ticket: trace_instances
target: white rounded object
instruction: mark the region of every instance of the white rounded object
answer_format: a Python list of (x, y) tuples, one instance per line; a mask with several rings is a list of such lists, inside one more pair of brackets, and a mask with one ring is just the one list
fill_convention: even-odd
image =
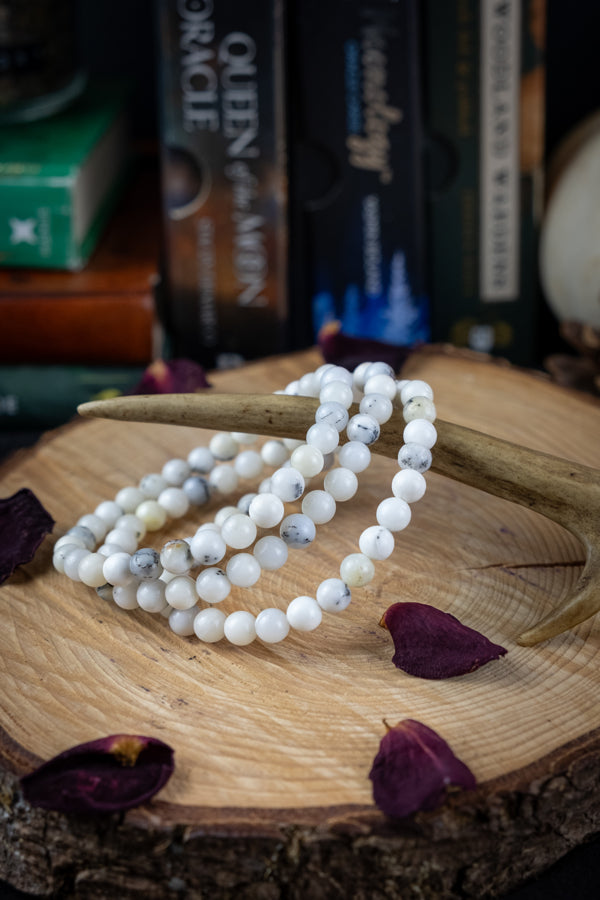
[(341, 404), (344, 408), (349, 409), (354, 400), (354, 395), (352, 387), (348, 384), (338, 380), (326, 382), (321, 388), (319, 395), (320, 405), (329, 401), (333, 401)]
[(339, 433), (346, 428), (349, 418), (349, 414), (347, 408), (335, 401), (329, 401), (320, 404), (315, 413), (315, 423), (325, 423), (335, 428)]
[(196, 604), (198, 597), (195, 585), (195, 580), (187, 575), (178, 575), (166, 584), (165, 595), (166, 599), (170, 606), (175, 609), (184, 610), (190, 609)]
[(336, 578), (328, 578), (321, 582), (317, 588), (316, 597), (317, 602), (321, 609), (330, 612), (340, 612), (347, 608), (351, 600), (351, 592), (347, 583), (343, 580)]
[(302, 595), (294, 598), (289, 604), (286, 613), (287, 619), (291, 627), (298, 631), (309, 632), (314, 630), (318, 627), (322, 620), (322, 610), (315, 598), (308, 596)]
[(194, 619), (193, 626), (194, 632), (199, 639), (207, 643), (214, 643), (223, 639), (225, 633), (224, 628), (226, 616), (222, 611), (215, 608), (207, 608), (197, 613)]
[(256, 524), (249, 516), (239, 512), (237, 512), (226, 518), (221, 527), (221, 535), (226, 544), (233, 549), (244, 549), (250, 546), (256, 538), (257, 532), (257, 528)]
[[(324, 462), (324, 458), (323, 451), (314, 445), (302, 444), (293, 451), (290, 459), (291, 467), (297, 470), (305, 478), (309, 478), (318, 474), (323, 470)], [(336, 431), (336, 436), (339, 441), (339, 436)]]
[(375, 373), (371, 374), (372, 370), (367, 372), (367, 379), (364, 385), (364, 394), (382, 394), (391, 401), (395, 399), (397, 387), (395, 379), (388, 374), (382, 373)]
[(359, 441), (350, 441), (341, 447), (338, 453), (338, 460), (341, 466), (347, 468), (356, 473), (359, 473), (367, 469), (371, 461), (371, 452), (367, 445)]
[(105, 523), (108, 530), (114, 527), (118, 519), (122, 516), (124, 511), (120, 505), (114, 501), (107, 500), (100, 503), (94, 511), (94, 515), (100, 517)]
[(380, 425), (385, 423), (390, 419), (393, 412), (393, 403), (388, 397), (382, 394), (372, 393), (361, 399), (359, 406), (360, 412), (374, 418)]
[(185, 539), (175, 539), (166, 543), (162, 548), (160, 552), (160, 562), (164, 570), (177, 575), (182, 575), (187, 574), (194, 561), (191, 552), (190, 546)]
[(118, 545), (124, 551), (128, 553), (134, 553), (138, 547), (138, 541), (135, 533), (130, 529), (123, 527), (115, 528), (108, 532), (105, 539), (105, 543)]
[(147, 531), (154, 531), (159, 530), (165, 525), (167, 518), (166, 510), (154, 499), (146, 499), (135, 509), (135, 515), (141, 519)]
[(130, 566), (131, 555), (121, 550), (120, 552), (112, 554), (105, 559), (103, 566), (103, 573), (105, 582), (117, 586), (123, 586), (128, 584), (135, 580), (135, 576), (131, 573)]
[(437, 431), (434, 425), (426, 419), (415, 418), (406, 424), (403, 433), (403, 437), (405, 444), (415, 443), (420, 445), (430, 450), (435, 444), (437, 439)]
[(240, 646), (250, 645), (256, 638), (255, 619), (253, 615), (246, 611), (236, 611), (227, 616), (224, 625), (224, 635), (232, 644)]
[(166, 586), (164, 581), (157, 580), (138, 583), (136, 597), (139, 607), (146, 611), (154, 614), (161, 613), (167, 605), (165, 594)]
[(138, 542), (146, 535), (146, 527), (142, 520), (133, 513), (125, 513), (116, 520), (114, 527), (117, 528), (126, 528), (133, 532)]
[(349, 440), (354, 441), (358, 441), (369, 445), (373, 443), (379, 438), (380, 432), (380, 426), (377, 420), (373, 416), (363, 413), (358, 413), (350, 418), (346, 431)]
[(188, 461), (178, 458), (174, 458), (167, 461), (162, 468), (161, 474), (168, 484), (172, 486), (181, 486), (191, 473), (191, 467)]
[[(579, 125), (558, 149), (553, 161), (558, 173), (550, 191), (540, 232), (539, 261), (540, 276), (545, 297), (559, 321), (575, 321), (600, 329), (600, 256), (599, 247), (600, 225), (600, 114), (594, 114)], [(551, 159), (549, 175), (550, 182), (552, 162)]]
[(282, 610), (275, 608), (266, 608), (259, 613), (256, 618), (255, 625), (256, 636), (261, 640), (267, 643), (277, 643), (281, 641), (288, 635), (290, 628), (290, 624), (285, 614)]
[(415, 397), (424, 397), (430, 400), (433, 400), (433, 392), (430, 386), (427, 382), (420, 380), (413, 380), (408, 382), (401, 388), (400, 395), (403, 407), (410, 400)]
[(103, 573), (103, 565), (106, 557), (96, 552), (94, 553), (89, 553), (81, 559), (78, 568), (78, 572), (79, 580), (88, 586), (96, 588), (101, 586), (106, 583)]
[(261, 569), (260, 564), (255, 556), (249, 553), (239, 553), (232, 556), (229, 560), (226, 567), (226, 575), (232, 585), (247, 588), (253, 586), (260, 579)]
[(383, 560), (388, 558), (392, 554), (395, 544), (394, 536), (390, 530), (380, 525), (373, 525), (364, 530), (361, 534), (359, 540), (359, 548), (362, 554), (374, 560)]
[(254, 547), (253, 552), (262, 570), (269, 571), (273, 571), (279, 569), (286, 563), (289, 553), (287, 545), (280, 537), (273, 535), (267, 535), (257, 541)]
[(208, 474), (214, 467), (215, 463), (215, 459), (209, 448), (204, 446), (200, 446), (195, 448), (188, 454), (187, 461), (192, 471), (202, 474)]
[(257, 477), (262, 473), (264, 464), (263, 458), (260, 453), (254, 450), (243, 450), (237, 457), (234, 464), (234, 468), (239, 477), (245, 479), (249, 479)]
[(195, 534), (190, 543), (190, 549), (193, 559), (201, 565), (208, 566), (213, 566), (222, 560), (227, 550), (227, 546), (220, 533), (211, 529), (203, 529)]
[(332, 469), (327, 473), (324, 479), (324, 487), (327, 492), (331, 494), (335, 501), (344, 502), (350, 499), (356, 494), (358, 487), (358, 479), (355, 473), (347, 468), (341, 466)]
[(417, 502), (424, 496), (427, 484), (424, 476), (415, 470), (411, 469), (403, 469), (398, 471), (392, 480), (391, 485), (392, 492), (394, 496), (409, 503)]
[(188, 609), (174, 609), (170, 614), (168, 618), (169, 626), (174, 633), (180, 636), (190, 636), (194, 634), (194, 622), (198, 611), (196, 606)]
[(137, 584), (132, 582), (132, 583), (125, 585), (118, 585), (113, 588), (113, 600), (117, 606), (125, 610), (133, 610), (139, 608), (137, 600)]
[(145, 499), (152, 499), (156, 500), (161, 492), (169, 485), (166, 480), (161, 474), (155, 473), (149, 473), (140, 480), (139, 487)]
[(126, 513), (134, 513), (137, 508), (143, 501), (145, 497), (141, 490), (137, 487), (133, 486), (127, 486), (119, 491), (115, 497), (115, 501), (122, 509)]
[(74, 547), (64, 556), (63, 570), (64, 574), (72, 580), (75, 581), (80, 581), (79, 572), (79, 567), (82, 561), (91, 552), (85, 548), (79, 547)]
[(240, 513), (237, 507), (232, 505), (228, 505), (223, 507), (215, 514), (214, 521), (214, 525), (220, 530), (228, 517), (235, 514)]
[(301, 472), (291, 466), (285, 466), (278, 469), (271, 475), (270, 482), (270, 490), (284, 502), (293, 502), (301, 497), (305, 488), (305, 479)]
[(330, 521), (335, 516), (336, 508), (336, 502), (332, 494), (325, 490), (313, 490), (305, 495), (302, 502), (302, 512), (310, 518), (316, 524), (324, 524)]
[(168, 516), (172, 518), (179, 518), (183, 516), (188, 512), (190, 504), (188, 497), (184, 491), (180, 488), (175, 486), (169, 486), (158, 495), (158, 502), (165, 510)]
[(261, 449), (261, 456), (266, 465), (276, 467), (280, 467), (289, 457), (289, 451), (281, 440), (272, 439), (265, 442)]
[(248, 514), (251, 520), (260, 528), (270, 528), (279, 524), (283, 518), (285, 510), (283, 502), (279, 497), (272, 493), (265, 492), (256, 495), (249, 505)]
[(222, 461), (227, 461), (233, 459), (236, 455), (239, 448), (238, 444), (229, 432), (221, 432), (214, 435), (209, 442), (209, 449), (215, 459)]
[(108, 529), (104, 520), (98, 516), (93, 514), (88, 514), (83, 516), (77, 521), (76, 525), (88, 528), (93, 534), (97, 542), (103, 540)]
[(411, 510), (409, 504), (404, 500), (397, 497), (390, 497), (385, 499), (378, 505), (376, 515), (377, 523), (393, 532), (402, 530), (407, 527), (411, 519)]
[(204, 570), (199, 574), (196, 580), (196, 590), (199, 597), (206, 602), (213, 604), (221, 602), (229, 595), (232, 585), (223, 569), (215, 567), (211, 567)]
[(363, 553), (353, 553), (345, 557), (340, 565), (340, 575), (342, 580), (350, 587), (359, 587), (363, 586), (371, 581), (375, 574), (375, 568), (371, 559)]
[[(332, 425), (322, 421), (314, 424), (308, 429), (306, 437), (307, 444), (317, 448), (323, 454), (327, 454), (333, 452), (339, 444), (339, 431)], [(292, 463), (297, 466), (295, 462)]]
[(210, 485), (221, 494), (228, 494), (234, 491), (238, 484), (239, 477), (233, 466), (226, 464), (218, 465), (210, 472), (208, 480)]

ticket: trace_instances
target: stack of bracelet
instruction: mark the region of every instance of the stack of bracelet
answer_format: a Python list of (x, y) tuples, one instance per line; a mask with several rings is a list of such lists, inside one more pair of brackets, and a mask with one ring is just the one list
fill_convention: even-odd
[[(112, 501), (102, 501), (92, 514), (84, 515), (54, 546), (54, 567), (74, 581), (81, 581), (126, 610), (140, 609), (164, 616), (175, 633), (213, 643), (224, 637), (234, 645), (247, 645), (257, 638), (269, 645), (283, 640), (292, 628), (305, 633), (319, 627), (323, 612), (339, 612), (350, 604), (352, 588), (364, 586), (375, 576), (374, 560), (388, 559), (394, 548), (394, 533), (407, 527), (411, 517), (410, 504), (422, 498), (427, 484), (422, 474), (431, 466), (431, 448), (437, 439), (432, 389), (423, 381), (396, 380), (388, 364), (364, 362), (353, 373), (329, 363), (289, 384), (281, 393), (318, 397), (320, 404), (305, 441), (267, 440), (259, 450), (251, 448), (258, 436), (235, 432), (216, 433), (207, 446), (193, 448), (186, 459), (170, 459), (159, 474), (144, 475), (138, 486), (123, 487)], [(402, 405), (406, 425), (398, 455), (399, 470), (392, 479), (392, 495), (377, 506), (376, 524), (366, 528), (359, 537), (359, 551), (343, 558), (338, 576), (324, 579), (313, 596), (296, 596), (285, 609), (268, 608), (255, 615), (243, 610), (226, 614), (217, 607), (234, 588), (249, 588), (257, 582), (263, 570), (278, 570), (287, 560), (288, 550), (310, 546), (316, 535), (316, 527), (333, 519), (337, 503), (348, 500), (357, 492), (357, 474), (367, 469), (382, 424), (390, 418), (394, 405)], [(241, 480), (260, 477), (266, 464), (275, 471), (236, 503), (219, 508), (212, 522), (203, 523), (193, 536), (167, 541), (159, 552), (151, 548), (137, 549), (147, 532), (159, 530), (169, 518), (184, 517), (191, 507), (205, 506), (214, 495), (231, 495)], [(324, 471), (323, 489), (304, 493), (306, 481)], [(301, 500), (301, 511), (286, 515), (285, 504)], [(349, 418), (349, 407), (359, 400), (360, 412)], [(339, 447), (339, 436), (345, 428), (348, 441)], [(279, 535), (258, 533), (279, 526)]]

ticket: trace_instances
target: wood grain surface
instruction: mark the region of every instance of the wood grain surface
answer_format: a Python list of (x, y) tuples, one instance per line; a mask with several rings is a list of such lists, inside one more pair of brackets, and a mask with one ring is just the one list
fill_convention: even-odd
[[(279, 646), (208, 644), (175, 636), (160, 617), (122, 611), (52, 570), (52, 544), (81, 515), (174, 456), (184, 456), (208, 434), (191, 428), (95, 420), (69, 424), (2, 468), (2, 496), (25, 486), (32, 488), (58, 523), (32, 562), (20, 569), (0, 590), (2, 603), (0, 725), (5, 732), (0, 756), (9, 799), (3, 806), (1, 876), (24, 889), (71, 897), (141, 897), (403, 897), (411, 884), (428, 897), (493, 896), (539, 871), (599, 829), (600, 749), (600, 623), (595, 616), (560, 637), (534, 647), (518, 646), (516, 637), (560, 603), (582, 571), (583, 550), (573, 535), (532, 511), (429, 472), (427, 496), (414, 507), (412, 525), (398, 536), (393, 559), (378, 564), (375, 579), (341, 615), (326, 615), (318, 632), (292, 635)], [(592, 466), (598, 463), (600, 408), (592, 399), (558, 388), (542, 377), (474, 357), (429, 349), (411, 357), (403, 374), (431, 381), (441, 418)], [(67, 817), (25, 809), (14, 777), (73, 744), (115, 732), (151, 734), (174, 746), (177, 770), (156, 801), (108, 824), (72, 822)], [(402, 824), (389, 823), (373, 808), (368, 773), (385, 726), (406, 717), (416, 718), (438, 731), (478, 778), (477, 792), (453, 796), (445, 807)], [(384, 610), (396, 600), (418, 600), (446, 610), (508, 649), (507, 656), (469, 675), (440, 682), (412, 678), (393, 667), (391, 636), (377, 625)], [(340, 559), (354, 549), (397, 467), (380, 456), (360, 479), (359, 495), (339, 507), (335, 522), (319, 527), (315, 545), (292, 553), (285, 569), (263, 575), (254, 589), (229, 597), (226, 609), (283, 607), (297, 594), (313, 592), (321, 579), (337, 575)], [(213, 376), (215, 390), (264, 392), (278, 387), (322, 361), (311, 351)], [(190, 533), (200, 522), (191, 516), (156, 534), (153, 544)], [(124, 839), (134, 848), (122, 854)]]

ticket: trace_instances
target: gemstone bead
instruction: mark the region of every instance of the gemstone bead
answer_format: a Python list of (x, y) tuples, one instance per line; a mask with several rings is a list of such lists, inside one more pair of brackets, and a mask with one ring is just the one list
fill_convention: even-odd
[(231, 584), (241, 587), (246, 588), (253, 586), (260, 579), (261, 568), (257, 559), (253, 554), (247, 553), (239, 553), (232, 556), (229, 560), (226, 567), (226, 574)]
[[(291, 466), (301, 473), (304, 478), (309, 478), (318, 474), (322, 471), (324, 464), (323, 452), (318, 447), (306, 444), (302, 444), (292, 452), (290, 460)], [(339, 438), (336, 432), (336, 436)]]
[[(339, 433), (335, 427), (324, 422), (312, 425), (307, 431), (306, 440), (308, 445), (316, 447), (323, 454), (331, 453), (339, 445)], [(297, 463), (293, 463), (297, 468)]]
[(228, 461), (234, 459), (238, 451), (239, 446), (230, 433), (225, 432), (221, 432), (214, 435), (209, 442), (209, 449), (215, 459), (221, 461)]
[(121, 506), (114, 501), (103, 501), (98, 505), (93, 513), (105, 522), (107, 529), (110, 529), (114, 527), (118, 519), (122, 516), (124, 511)]
[(197, 637), (204, 642), (209, 643), (214, 643), (223, 639), (225, 633), (224, 628), (226, 617), (222, 611), (215, 608), (207, 608), (197, 613), (194, 619), (193, 626), (194, 631)]
[(380, 432), (380, 426), (376, 419), (371, 416), (364, 413), (359, 413), (350, 418), (346, 431), (347, 435), (349, 439), (359, 441), (367, 445), (374, 443), (379, 438)]
[(233, 549), (244, 549), (251, 545), (256, 538), (257, 532), (257, 524), (248, 516), (238, 512), (226, 518), (221, 527), (221, 535), (226, 544)]
[(426, 480), (422, 474), (412, 469), (402, 469), (393, 477), (391, 485), (393, 495), (410, 503), (416, 502), (424, 496), (426, 489)]
[(142, 580), (153, 580), (158, 578), (162, 572), (163, 568), (160, 562), (160, 557), (158, 552), (151, 548), (141, 548), (134, 553), (130, 559), (130, 571), (136, 577)]
[(222, 560), (227, 550), (227, 546), (221, 534), (213, 530), (205, 529), (197, 532), (189, 543), (191, 554), (195, 562), (204, 566), (213, 566)]
[(398, 453), (398, 463), (401, 468), (409, 468), (421, 473), (428, 470), (432, 463), (432, 455), (430, 450), (416, 443), (406, 443), (400, 449)]
[(403, 438), (406, 444), (415, 443), (420, 445), (430, 450), (435, 444), (437, 439), (437, 432), (435, 426), (429, 421), (425, 419), (412, 419), (405, 427), (403, 433)]
[(256, 542), (253, 551), (254, 555), (259, 563), (261, 569), (268, 571), (273, 571), (282, 567), (288, 559), (288, 546), (281, 538), (274, 535), (267, 535)]
[(195, 448), (188, 454), (187, 461), (192, 471), (202, 474), (208, 474), (214, 468), (215, 462), (215, 458), (208, 447), (200, 446)]
[(335, 401), (329, 401), (320, 404), (315, 413), (315, 423), (325, 423), (334, 427), (339, 434), (346, 428), (349, 418), (349, 414), (347, 408), (341, 404)]
[(281, 440), (267, 440), (260, 450), (263, 461), (268, 465), (275, 467), (280, 467), (289, 457), (289, 452)]
[(196, 580), (196, 590), (200, 598), (206, 602), (212, 604), (222, 602), (229, 594), (231, 590), (231, 583), (227, 577), (224, 570), (216, 567), (204, 569), (199, 575)]
[(194, 622), (198, 611), (198, 607), (193, 607), (184, 610), (178, 609), (174, 609), (170, 614), (168, 618), (169, 626), (174, 633), (180, 636), (187, 637), (194, 634)]
[(288, 635), (290, 628), (290, 624), (285, 614), (282, 610), (275, 608), (265, 608), (256, 616), (255, 626), (256, 636), (263, 641), (267, 643), (277, 643), (283, 640)]
[(140, 608), (153, 614), (159, 613), (163, 611), (167, 605), (165, 594), (166, 585), (163, 581), (159, 580), (142, 582), (138, 584), (136, 595), (137, 602)]
[(209, 482), (210, 486), (222, 494), (228, 494), (232, 492), (237, 488), (238, 482), (238, 475), (233, 466), (225, 464), (214, 467), (209, 476)]
[(133, 610), (139, 608), (137, 600), (137, 585), (134, 581), (126, 585), (121, 585), (113, 587), (113, 600), (116, 605), (122, 609), (127, 610)]
[(315, 598), (308, 596), (302, 595), (294, 598), (289, 604), (287, 608), (286, 615), (290, 626), (296, 630), (307, 632), (312, 631), (318, 627), (322, 620), (322, 610)]
[(138, 506), (146, 499), (139, 487), (129, 486), (120, 490), (115, 497), (115, 501), (122, 509), (126, 513), (134, 513)]
[(76, 525), (68, 531), (65, 537), (67, 537), (81, 546), (89, 550), (93, 550), (98, 540), (102, 539), (106, 532), (106, 528), (101, 538), (97, 538), (95, 533), (89, 528), (83, 525)]
[(158, 501), (159, 505), (163, 507), (170, 518), (179, 518), (185, 515), (189, 511), (190, 501), (185, 491), (178, 487), (173, 486), (169, 486), (159, 494)]
[(163, 467), (161, 473), (168, 485), (180, 487), (191, 474), (191, 467), (188, 461), (182, 459), (174, 458), (167, 461)]
[(135, 511), (136, 516), (141, 519), (148, 531), (156, 531), (163, 527), (167, 519), (167, 514), (163, 507), (155, 500), (149, 499), (142, 502)]
[(382, 394), (372, 393), (362, 398), (359, 407), (360, 413), (368, 415), (375, 419), (380, 425), (386, 423), (390, 418), (393, 412), (393, 402), (387, 397)]
[(270, 528), (279, 524), (283, 518), (285, 509), (282, 500), (273, 493), (263, 493), (257, 495), (251, 502), (249, 508), (248, 515), (257, 526), (263, 528)]
[(78, 567), (78, 572), (79, 580), (90, 587), (99, 587), (106, 582), (103, 573), (103, 566), (105, 559), (100, 553), (89, 553), (84, 557), (82, 557)]
[(430, 400), (433, 400), (433, 392), (428, 383), (420, 380), (411, 380), (401, 389), (401, 401), (403, 406), (406, 406), (409, 400), (415, 397), (424, 397)]
[(358, 480), (356, 474), (349, 469), (340, 466), (329, 471), (324, 478), (324, 489), (331, 494), (335, 501), (343, 502), (349, 500), (356, 494), (358, 487)]
[(231, 643), (240, 646), (250, 645), (256, 638), (255, 619), (253, 615), (246, 611), (236, 611), (227, 616), (224, 625), (224, 635)]
[(351, 600), (351, 592), (347, 583), (341, 579), (335, 578), (328, 578), (321, 582), (317, 588), (316, 599), (319, 606), (324, 610), (330, 612), (340, 612), (347, 608)]
[(288, 516), (282, 521), (280, 528), (280, 535), (282, 539), (289, 547), (296, 548), (303, 548), (311, 544), (316, 535), (316, 530), (314, 522), (307, 515), (300, 513), (296, 513)]
[(190, 609), (196, 604), (198, 597), (195, 586), (195, 580), (187, 575), (178, 575), (167, 583), (165, 590), (165, 597), (170, 606), (176, 609), (185, 610)]
[(74, 547), (64, 556), (63, 568), (64, 574), (73, 581), (81, 581), (79, 574), (79, 567), (82, 560), (89, 555), (90, 551), (85, 548), (79, 547)]
[(375, 373), (371, 374), (372, 369), (367, 372), (367, 379), (364, 386), (364, 391), (365, 395), (372, 394), (380, 394), (385, 396), (392, 402), (396, 395), (396, 380), (388, 374), (382, 373)]
[(426, 397), (412, 397), (403, 408), (403, 416), (406, 423), (410, 422), (414, 419), (423, 418), (433, 423), (436, 418), (436, 408), (432, 400)]
[(161, 492), (168, 486), (166, 479), (161, 475), (157, 473), (151, 473), (144, 476), (139, 483), (139, 487), (146, 500), (147, 499), (151, 499), (156, 500)]
[(315, 490), (306, 494), (302, 502), (302, 512), (310, 518), (316, 524), (324, 524), (330, 521), (334, 517), (336, 510), (336, 503), (331, 493), (325, 490)]
[(301, 497), (305, 488), (305, 481), (304, 477), (298, 470), (291, 466), (278, 468), (271, 476), (270, 481), (270, 490), (284, 502), (293, 502)]
[(365, 443), (358, 441), (350, 441), (341, 447), (338, 454), (338, 460), (341, 466), (347, 468), (356, 473), (359, 473), (367, 469), (371, 461), (371, 452)]
[(393, 552), (395, 543), (393, 535), (389, 529), (379, 525), (373, 525), (364, 530), (361, 534), (359, 540), (359, 547), (361, 552), (370, 559), (381, 560), (387, 559)]
[(340, 575), (342, 580), (350, 587), (358, 587), (363, 586), (371, 581), (375, 573), (375, 568), (371, 559), (362, 553), (352, 553), (345, 557), (340, 566)]
[(247, 450), (240, 453), (235, 460), (234, 467), (236, 472), (240, 478), (247, 479), (257, 477), (262, 473), (264, 462), (259, 452), (252, 450)]
[(106, 536), (105, 543), (109, 544), (113, 544), (120, 547), (124, 551), (130, 553), (135, 552), (138, 546), (138, 540), (135, 533), (131, 530), (127, 528), (114, 528)]
[(393, 532), (403, 530), (410, 523), (411, 517), (411, 509), (407, 502), (397, 497), (391, 497), (383, 500), (377, 507), (376, 515), (377, 523)]
[(187, 574), (194, 561), (190, 547), (186, 540), (180, 539), (169, 541), (162, 547), (160, 554), (160, 563), (164, 569), (174, 574), (180, 575)]
[(130, 568), (131, 554), (121, 551), (108, 556), (105, 560), (103, 566), (103, 575), (106, 582), (116, 586), (123, 586), (130, 583), (136, 579)]
[(92, 532), (95, 538), (96, 542), (103, 540), (104, 536), (108, 530), (105, 521), (98, 516), (93, 514), (83, 515), (77, 522), (76, 526), (87, 528)]

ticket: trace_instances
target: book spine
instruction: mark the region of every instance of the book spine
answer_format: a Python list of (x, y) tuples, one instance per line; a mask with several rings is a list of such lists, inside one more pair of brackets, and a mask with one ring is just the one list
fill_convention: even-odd
[(151, 292), (144, 294), (94, 294), (79, 296), (55, 296), (33, 295), (0, 296), (0, 364), (18, 363), (121, 364), (146, 365), (160, 353), (162, 330)]
[(79, 404), (99, 397), (131, 392), (139, 382), (144, 372), (144, 367), (79, 366), (46, 366), (24, 365), (7, 366), (1, 365), (0, 370), (0, 430), (9, 431), (24, 429), (45, 429), (64, 424), (75, 416)]
[(338, 0), (325, 4), (315, 0), (291, 2), (288, 27), (291, 71), (290, 155), (292, 212), (291, 252), (294, 307), (304, 315), (314, 338), (330, 321), (337, 321), (344, 334), (406, 346), (429, 339), (429, 307), (425, 283), (424, 185), (420, 69), (420, 26), (416, 1), (364, 0), (354, 4)]
[(166, 254), (167, 324), (175, 352), (210, 365), (226, 365), (237, 360), (267, 355), (285, 350), (285, 324), (287, 316), (285, 133), (282, 108), (282, 33), (280, 0), (258, 0), (254, 3), (206, 4), (160, 0), (158, 7), (161, 42), (159, 65), (161, 104), (160, 131)]
[(432, 339), (499, 355), (521, 365), (536, 365), (540, 360), (538, 327), (541, 305), (538, 279), (537, 244), (542, 203), (543, 177), (545, 1), (513, 0), (502, 4), (487, 0), (477, 3), (472, 0), (427, 0), (424, 6), (428, 96), (427, 122), (434, 149), (430, 192), (430, 247), (433, 309)]

